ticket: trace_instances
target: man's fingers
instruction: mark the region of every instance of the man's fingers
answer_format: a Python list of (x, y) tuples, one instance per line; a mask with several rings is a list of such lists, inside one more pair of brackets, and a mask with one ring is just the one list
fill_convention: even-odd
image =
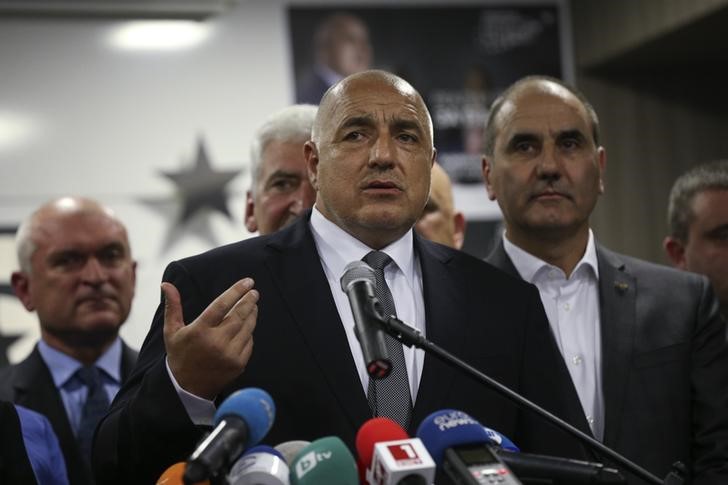
[(195, 322), (203, 325), (212, 327), (219, 325), (230, 311), (242, 297), (248, 293), (254, 287), (254, 281), (250, 278), (245, 278), (238, 281), (229, 288), (214, 300), (210, 304), (202, 313)]
[(183, 315), (180, 296), (179, 292), (173, 284), (165, 282), (160, 286), (164, 295), (164, 332), (165, 338), (175, 334), (178, 330), (184, 326)]

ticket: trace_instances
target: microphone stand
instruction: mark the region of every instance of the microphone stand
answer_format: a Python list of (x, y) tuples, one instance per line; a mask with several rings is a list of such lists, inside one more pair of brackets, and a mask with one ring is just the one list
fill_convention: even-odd
[(587, 445), (599, 451), (644, 480), (655, 485), (676, 484), (681, 484), (682, 480), (674, 476), (674, 471), (669, 474), (667, 483), (662, 481), (643, 468), (614, 451), (595, 439), (498, 382), (467, 363), (438, 346), (424, 337), (419, 330), (409, 326), (393, 315), (388, 317), (375, 319), (387, 333), (409, 347), (413, 346), (433, 355), (442, 361), (465, 372), (478, 381), (493, 389), (503, 396), (543, 417), (548, 421), (571, 434)]

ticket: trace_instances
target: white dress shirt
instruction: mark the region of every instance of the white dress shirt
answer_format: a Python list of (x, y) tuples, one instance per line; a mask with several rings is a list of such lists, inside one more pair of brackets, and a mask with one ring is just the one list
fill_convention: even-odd
[[(360, 259), (373, 250), (327, 219), (314, 207), (312, 211), (310, 223), (318, 254), (332, 293), (362, 385), (364, 396), (366, 396), (369, 380), (366, 370), (360, 345), (354, 333), (354, 321), (347, 295), (341, 289), (340, 279), (347, 264)], [(413, 326), (425, 334), (425, 314), (421, 271), (419, 260), (415, 254), (413, 243), (413, 232), (411, 229), (401, 238), (381, 250), (391, 257), (393, 261), (385, 268), (384, 275), (391, 292), (396, 309), (397, 317), (405, 323)], [(167, 361), (167, 370), (171, 380), (192, 422), (198, 425), (213, 425), (215, 407), (213, 402), (194, 395), (181, 388), (172, 374)], [(404, 346), (404, 355), (407, 368), (413, 407), (415, 402), (424, 362), (424, 351)]]
[[(365, 395), (368, 388), (369, 377), (366, 370), (360, 345), (354, 333), (354, 321), (347, 295), (341, 289), (340, 279), (347, 264), (360, 259), (373, 250), (327, 219), (314, 207), (312, 212), (310, 224), (321, 262), (332, 292), (337, 309), (346, 334), (350, 349), (360, 377)], [(396, 309), (397, 317), (405, 323), (416, 328), (425, 334), (425, 315), (421, 271), (419, 261), (413, 250), (413, 231), (409, 230), (404, 236), (381, 250), (391, 257), (393, 262), (385, 267), (384, 276), (391, 292)], [(424, 361), (424, 351), (404, 346), (404, 355), (408, 373), (412, 402), (414, 406)]]
[(603, 436), (604, 422), (604, 406), (602, 389), (601, 362), (600, 311), (598, 281), (598, 265), (593, 234), (590, 229), (587, 246), (584, 254), (568, 278), (562, 270), (526, 252), (509, 241), (505, 233), (503, 237), (504, 248), (522, 278), (537, 287), (554, 336), (575, 386), (588, 422), (595, 437), (600, 440)]

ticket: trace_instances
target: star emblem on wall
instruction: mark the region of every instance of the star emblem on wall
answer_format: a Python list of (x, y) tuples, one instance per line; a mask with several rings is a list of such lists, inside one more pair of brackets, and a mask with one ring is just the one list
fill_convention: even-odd
[(233, 220), (228, 208), (225, 187), (243, 170), (213, 170), (202, 137), (198, 141), (196, 158), (192, 167), (175, 172), (161, 171), (161, 173), (176, 185), (178, 195), (181, 200), (183, 209), (180, 214), (178, 224), (183, 224), (190, 220), (195, 214), (205, 209), (218, 211)]
[[(203, 137), (197, 140), (196, 155), (191, 164), (177, 171), (160, 170), (159, 173), (175, 185), (175, 196), (173, 201), (168, 198), (145, 198), (141, 201), (167, 218), (176, 218), (175, 222), (168, 229), (162, 251), (169, 249), (173, 243), (187, 234), (195, 234), (206, 240), (211, 247), (219, 245), (214, 236), (208, 216), (216, 211), (232, 221), (234, 220), (228, 207), (228, 195), (226, 189), (229, 183), (243, 171), (242, 169), (234, 170), (218, 170), (213, 167)], [(174, 207), (181, 207), (175, 211)]]

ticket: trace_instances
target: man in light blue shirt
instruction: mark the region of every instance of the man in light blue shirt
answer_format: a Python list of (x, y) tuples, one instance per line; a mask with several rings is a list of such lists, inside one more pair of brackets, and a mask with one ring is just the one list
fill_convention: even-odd
[(20, 269), (12, 274), (11, 282), (15, 293), (27, 310), (37, 312), (42, 340), (25, 360), (0, 371), (0, 398), (20, 404), (46, 416), (52, 424), (63, 451), (71, 484), (93, 484), (90, 468), (90, 448), (96, 424), (119, 389), (124, 377), (131, 369), (137, 355), (120, 340), (118, 333), (129, 313), (134, 293), (136, 263), (132, 260), (126, 229), (110, 209), (93, 200), (77, 197), (63, 197), (44, 204), (21, 223), (16, 236), (16, 245)]

